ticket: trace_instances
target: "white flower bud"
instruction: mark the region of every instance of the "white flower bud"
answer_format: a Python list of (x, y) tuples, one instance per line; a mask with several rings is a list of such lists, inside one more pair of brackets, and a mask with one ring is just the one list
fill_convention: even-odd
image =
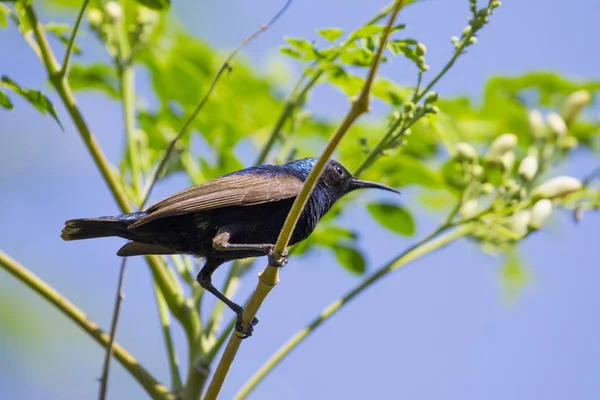
[(114, 1), (110, 1), (105, 4), (105, 11), (108, 18), (111, 22), (116, 22), (121, 20), (123, 16), (123, 11), (121, 6), (118, 2)]
[(554, 134), (558, 137), (563, 137), (567, 135), (567, 127), (564, 120), (556, 113), (549, 113), (546, 117), (547, 122), (549, 127)]
[(495, 189), (495, 187), (490, 183), (485, 183), (481, 185), (480, 190), (482, 194), (489, 195), (494, 193)]
[(580, 181), (572, 177), (566, 176), (561, 176), (550, 179), (533, 190), (531, 194), (534, 199), (551, 199), (568, 195), (581, 189), (582, 185)]
[(561, 115), (564, 121), (569, 125), (577, 116), (584, 107), (588, 105), (591, 101), (591, 95), (589, 91), (585, 90), (579, 90), (570, 94), (565, 100), (561, 108)]
[(87, 14), (87, 18), (91, 28), (96, 29), (98, 29), (102, 23), (103, 17), (103, 15), (101, 11), (95, 8), (92, 8), (88, 10)]
[(511, 171), (514, 165), (515, 161), (515, 156), (514, 152), (510, 151), (501, 156), (499, 160), (505, 172), (506, 171)]
[(506, 190), (506, 192), (512, 194), (512, 193), (516, 193), (519, 189), (520, 187), (514, 179), (507, 179), (503, 186)]
[(534, 138), (540, 138), (544, 136), (544, 122), (542, 113), (538, 110), (535, 109), (528, 112), (528, 118), (529, 126), (531, 133)]
[(459, 160), (473, 161), (477, 161), (478, 157), (478, 153), (476, 149), (471, 145), (467, 143), (463, 142), (458, 142), (455, 147), (456, 153), (455, 157)]
[(539, 230), (551, 215), (553, 206), (551, 201), (547, 199), (543, 199), (536, 202), (532, 208), (531, 214), (531, 218), (529, 224), (529, 228), (533, 230)]
[(518, 172), (520, 176), (524, 179), (528, 181), (532, 180), (535, 175), (536, 175), (538, 167), (538, 163), (537, 158), (532, 156), (527, 156), (521, 161)]
[(477, 199), (473, 199), (466, 201), (460, 208), (460, 212), (463, 217), (468, 218), (476, 215), (477, 211), (478, 211), (479, 207)]
[(491, 144), (486, 155), (486, 159), (490, 161), (499, 161), (500, 157), (506, 153), (510, 151), (516, 146), (518, 142), (517, 137), (513, 134), (503, 134), (496, 138)]
[(482, 178), (485, 173), (485, 171), (483, 167), (479, 165), (474, 165), (471, 172), (474, 178)]
[(510, 224), (511, 230), (518, 234), (518, 235), (522, 237), (527, 233), (528, 229), (531, 219), (531, 210), (521, 210), (514, 215), (512, 219)]

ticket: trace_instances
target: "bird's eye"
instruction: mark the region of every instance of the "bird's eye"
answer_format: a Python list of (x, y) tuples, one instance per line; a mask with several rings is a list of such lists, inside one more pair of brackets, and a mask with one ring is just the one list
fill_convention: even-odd
[(335, 167), (335, 171), (341, 176), (343, 176), (343, 170), (341, 166), (337, 165)]

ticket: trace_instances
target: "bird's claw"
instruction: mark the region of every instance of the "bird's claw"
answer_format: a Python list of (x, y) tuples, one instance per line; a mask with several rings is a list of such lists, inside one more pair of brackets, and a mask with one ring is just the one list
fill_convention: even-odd
[(253, 332), (254, 328), (253, 327), (259, 322), (257, 318), (255, 316), (252, 320), (246, 329), (243, 326), (243, 320), (242, 313), (238, 314), (238, 315), (235, 327), (235, 331), (242, 334), (242, 336), (237, 335), (241, 339), (245, 339), (251, 336)]
[(268, 261), (269, 265), (275, 267), (279, 268), (283, 267), (287, 264), (288, 260), (288, 258), (287, 251), (285, 251), (281, 254), (275, 254), (274, 247), (268, 251)]

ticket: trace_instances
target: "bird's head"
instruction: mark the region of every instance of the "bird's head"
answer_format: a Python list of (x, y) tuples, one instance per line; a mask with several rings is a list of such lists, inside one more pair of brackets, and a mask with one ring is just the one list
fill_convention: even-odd
[(373, 182), (360, 180), (356, 178), (344, 167), (338, 162), (334, 160), (330, 160), (327, 165), (322, 175), (321, 180), (322, 183), (327, 186), (330, 191), (333, 191), (338, 199), (348, 193), (358, 189), (368, 189), (368, 188), (384, 190), (399, 194), (399, 192), (385, 185)]
[[(358, 189), (365, 189), (369, 188), (385, 190), (399, 194), (399, 192), (387, 186), (378, 183), (360, 180), (353, 177), (349, 171), (338, 162), (334, 160), (330, 160), (324, 170), (320, 180), (319, 184), (324, 186), (327, 191), (335, 197), (335, 201), (348, 193)], [(318, 158), (307, 158), (309, 159), (296, 160), (286, 165), (296, 170), (301, 170), (307, 176), (318, 160)]]

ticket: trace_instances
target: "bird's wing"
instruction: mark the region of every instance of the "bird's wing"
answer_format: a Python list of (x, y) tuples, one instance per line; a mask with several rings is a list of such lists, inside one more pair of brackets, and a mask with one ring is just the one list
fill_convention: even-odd
[(129, 225), (129, 228), (134, 228), (154, 220), (167, 217), (216, 209), (233, 206), (248, 206), (296, 197), (302, 188), (303, 182), (295, 176), (289, 175), (280, 176), (244, 175), (225, 176), (181, 191), (148, 208), (148, 215), (141, 218), (133, 224)]

